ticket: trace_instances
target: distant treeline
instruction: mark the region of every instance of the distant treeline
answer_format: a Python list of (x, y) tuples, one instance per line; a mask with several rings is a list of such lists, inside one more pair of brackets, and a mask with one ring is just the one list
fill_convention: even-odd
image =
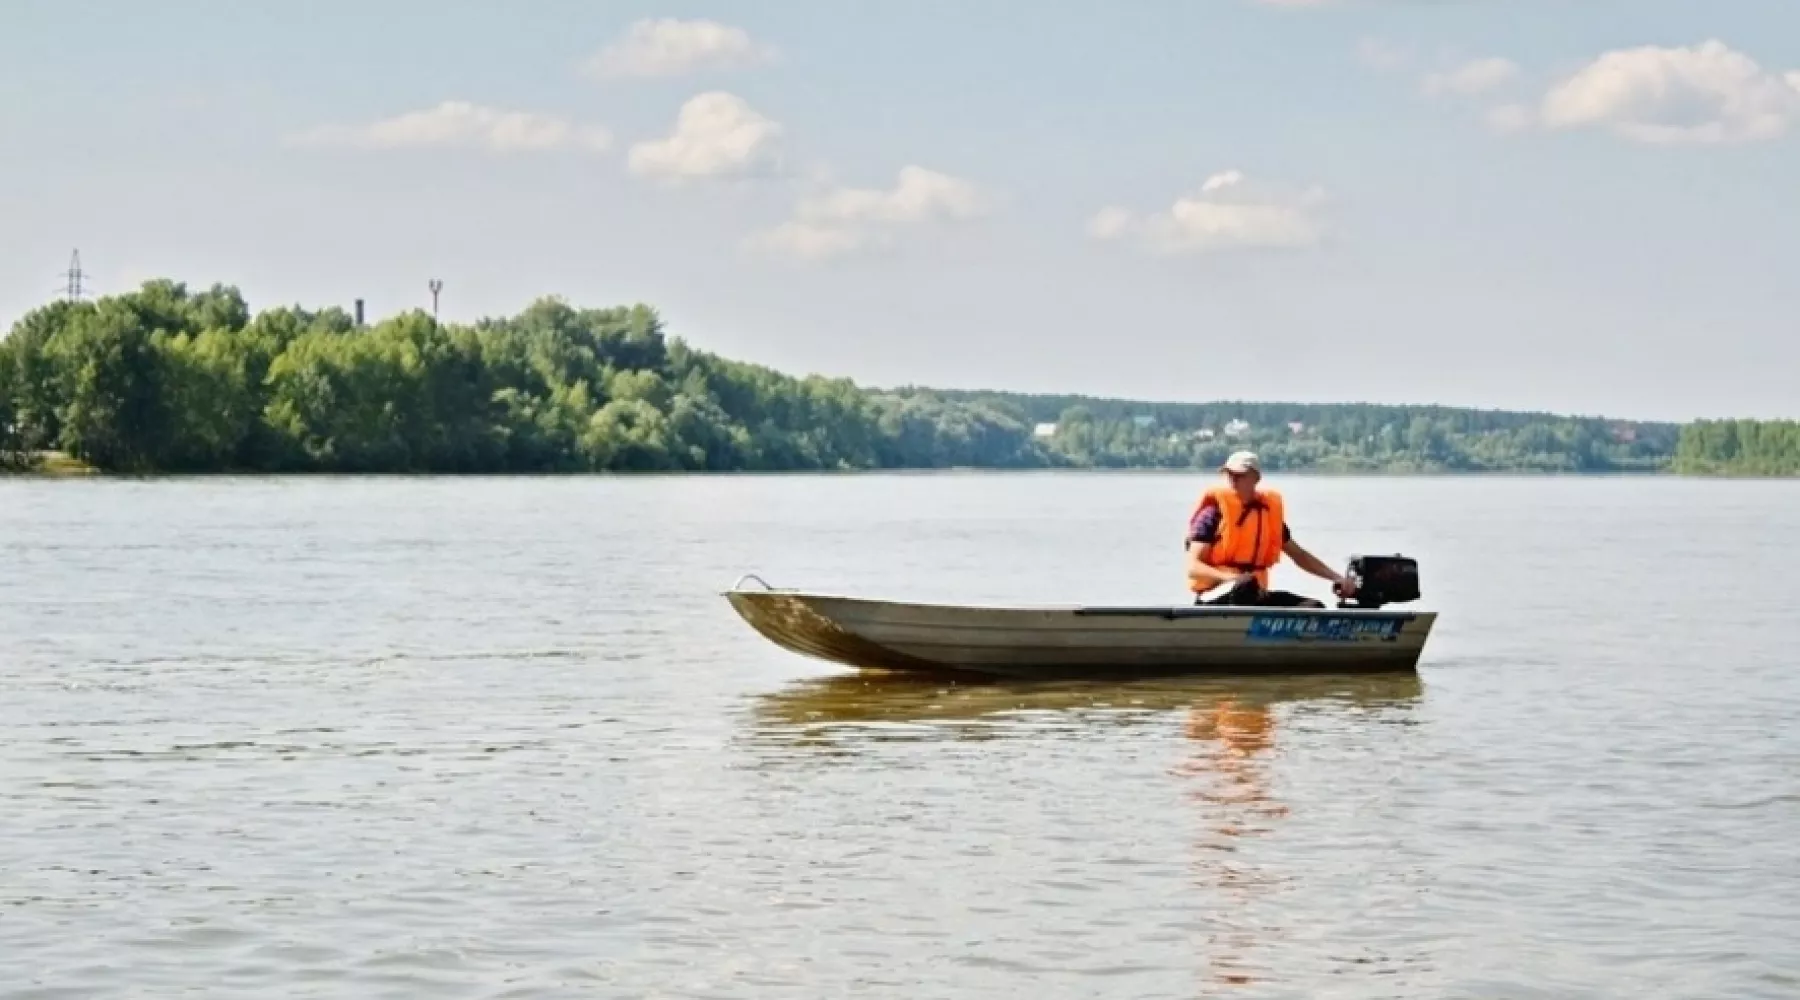
[(1708, 420), (1685, 425), (1673, 461), (1674, 470), (1681, 473), (1701, 475), (1800, 476), (1800, 421)]
[(280, 307), (253, 314), (236, 288), (216, 285), (203, 291), (160, 279), (133, 292), (89, 302), (54, 301), (20, 319), (0, 346), (0, 462), (24, 464), (57, 450), (104, 470), (132, 473), (242, 471), (401, 472), (528, 472), (1103, 467), (1208, 468), (1239, 446), (1258, 449), (1271, 469), (1384, 471), (1657, 471), (1668, 467), (1683, 429), (1677, 425), (1438, 407), (1248, 403), (1167, 404), (1007, 393), (864, 388), (842, 378), (796, 377), (700, 351), (666, 334), (656, 313), (643, 306), (589, 309), (543, 298), (516, 315), (441, 326), (418, 310), (360, 327), (345, 310)]
[(701, 352), (665, 335), (658, 317), (648, 308), (581, 309), (547, 298), (514, 316), (441, 326), (417, 310), (362, 328), (342, 309), (273, 308), (253, 315), (237, 289), (217, 285), (202, 291), (159, 279), (131, 293), (88, 302), (55, 301), (23, 317), (0, 345), (0, 449), (16, 463), (55, 449), (104, 470), (123, 472), (299, 471), (460, 473), (697, 470), (788, 470), (1045, 465), (1053, 460), (1019, 421), (981, 406), (865, 391), (846, 379), (797, 378)]
[(1036, 425), (1054, 424), (1054, 447), (1073, 464), (1106, 467), (1176, 467), (1213, 465), (1239, 447), (1256, 449), (1268, 468), (1295, 470), (1454, 472), (1593, 472), (1656, 471), (1666, 467), (1680, 433), (1680, 425), (1512, 411), (1355, 403), (1309, 404), (1224, 401), (1201, 403), (1157, 403), (1067, 395), (1032, 395), (976, 391), (944, 391), (937, 394), (948, 401), (990, 407)]

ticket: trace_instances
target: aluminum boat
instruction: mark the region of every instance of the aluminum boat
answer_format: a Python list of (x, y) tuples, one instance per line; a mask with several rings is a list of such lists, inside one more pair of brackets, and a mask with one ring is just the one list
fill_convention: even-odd
[(1016, 678), (1063, 676), (1134, 676), (1187, 673), (1414, 671), (1437, 613), (1360, 607), (1290, 608), (1215, 606), (982, 606), (891, 601), (772, 588), (752, 574), (742, 578), (723, 595), (748, 625), (773, 643), (795, 653), (859, 669)]

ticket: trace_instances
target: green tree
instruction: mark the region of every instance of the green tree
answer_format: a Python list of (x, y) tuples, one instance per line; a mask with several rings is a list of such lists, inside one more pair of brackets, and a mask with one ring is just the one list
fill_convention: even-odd
[(1684, 426), (1677, 445), (1673, 463), (1676, 470), (1684, 473), (1753, 476), (1800, 476), (1800, 421), (1782, 420), (1705, 420)]
[(17, 361), (12, 352), (0, 348), (0, 468), (9, 469), (23, 468), (29, 463), (30, 451), (25, 447), (23, 429), (19, 421), (17, 400), (18, 388)]
[(172, 439), (164, 380), (156, 344), (129, 300), (102, 300), (96, 308), (70, 311), (68, 325), (53, 335), (46, 348), (56, 372), (60, 402), (56, 413), (62, 446), (72, 455), (101, 468), (130, 472), (150, 472), (164, 466)]
[[(1025, 467), (1213, 469), (1232, 448), (1254, 447), (1270, 469), (1603, 472), (1665, 470), (1791, 474), (1800, 436), (1791, 425), (1726, 422), (1680, 425), (1447, 407), (1223, 401), (1177, 403), (910, 387), (871, 389), (840, 378), (798, 377), (708, 353), (667, 334), (658, 313), (644, 305), (582, 309), (556, 298), (537, 299), (516, 315), (445, 325), (416, 310), (361, 328), (341, 309), (284, 305), (253, 313), (235, 287), (159, 280), (95, 303), (53, 302), (22, 317), (0, 345), (0, 446), (13, 456), (60, 447), (105, 469), (124, 471), (529, 472)], [(1053, 435), (1037, 436), (1038, 424), (1056, 424)]]

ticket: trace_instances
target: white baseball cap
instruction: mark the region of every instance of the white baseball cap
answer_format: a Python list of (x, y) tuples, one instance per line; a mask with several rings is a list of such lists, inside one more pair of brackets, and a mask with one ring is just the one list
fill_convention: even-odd
[(1260, 464), (1258, 456), (1252, 451), (1239, 451), (1232, 454), (1221, 467), (1221, 471), (1236, 473), (1241, 473), (1253, 471), (1260, 471)]

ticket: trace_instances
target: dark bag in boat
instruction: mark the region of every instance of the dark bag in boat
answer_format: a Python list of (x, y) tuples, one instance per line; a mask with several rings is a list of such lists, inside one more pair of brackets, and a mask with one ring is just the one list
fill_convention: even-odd
[(1417, 560), (1398, 555), (1384, 556), (1358, 555), (1351, 558), (1346, 575), (1356, 582), (1356, 592), (1350, 600), (1356, 605), (1375, 608), (1388, 604), (1413, 602), (1421, 598)]

